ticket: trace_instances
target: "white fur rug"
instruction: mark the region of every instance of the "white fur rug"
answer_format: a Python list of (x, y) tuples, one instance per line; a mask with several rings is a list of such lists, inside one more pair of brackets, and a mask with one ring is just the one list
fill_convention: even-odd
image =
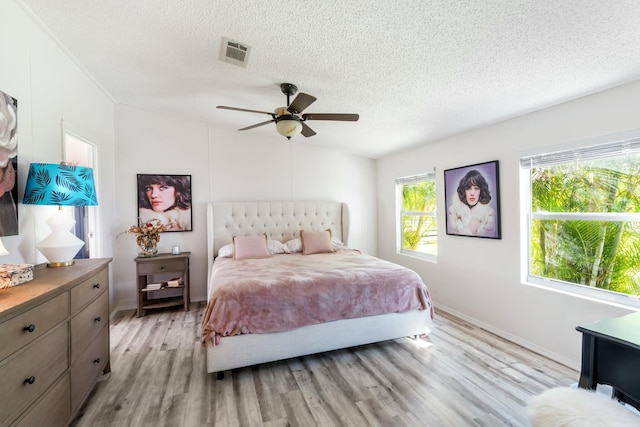
[(533, 427), (640, 427), (640, 416), (616, 401), (602, 394), (578, 388), (560, 387), (545, 391), (531, 400), (528, 405), (528, 413)]

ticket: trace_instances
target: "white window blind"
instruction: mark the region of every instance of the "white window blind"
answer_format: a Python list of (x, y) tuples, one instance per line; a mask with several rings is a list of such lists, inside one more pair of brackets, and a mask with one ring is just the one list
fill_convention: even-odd
[(397, 178), (395, 183), (398, 185), (404, 185), (416, 183), (426, 181), (435, 180), (436, 176), (435, 172), (428, 172), (430, 173), (421, 174), (407, 177)]
[(640, 153), (640, 137), (635, 137), (606, 143), (573, 149), (547, 153), (538, 154), (521, 158), (520, 163), (523, 168), (532, 168), (542, 166), (549, 166), (578, 161), (585, 161), (617, 156)]

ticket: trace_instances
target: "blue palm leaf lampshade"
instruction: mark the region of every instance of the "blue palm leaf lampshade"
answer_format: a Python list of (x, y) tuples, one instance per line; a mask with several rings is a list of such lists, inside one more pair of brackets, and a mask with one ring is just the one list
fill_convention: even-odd
[(49, 260), (48, 266), (53, 267), (72, 265), (74, 257), (84, 244), (84, 242), (71, 233), (70, 229), (74, 226), (75, 220), (63, 210), (61, 206), (93, 206), (98, 205), (92, 169), (87, 167), (42, 163), (32, 163), (29, 168), (23, 201), (24, 204), (43, 205), (52, 205), (60, 207), (47, 223), (53, 232), (35, 246)]

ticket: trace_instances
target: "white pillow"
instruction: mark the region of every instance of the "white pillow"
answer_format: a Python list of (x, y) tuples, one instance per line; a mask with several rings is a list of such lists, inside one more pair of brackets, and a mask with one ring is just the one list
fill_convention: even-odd
[(218, 253), (218, 257), (227, 258), (229, 258), (233, 256), (233, 252), (234, 246), (232, 243), (223, 246), (219, 249)]
[[(286, 245), (279, 241), (275, 240), (268, 240), (267, 243), (269, 251), (273, 254), (277, 254), (290, 253), (289, 249)], [(229, 258), (233, 257), (234, 244), (228, 244), (221, 247), (218, 252), (218, 257), (225, 258)]]
[(302, 242), (300, 238), (295, 238), (285, 243), (285, 245), (289, 251), (289, 253), (297, 253), (302, 251)]
[(334, 250), (335, 250), (346, 247), (343, 242), (338, 239), (334, 237), (332, 237), (331, 242), (331, 244)]
[(289, 253), (289, 249), (286, 245), (279, 241), (269, 239), (267, 242), (268, 247), (269, 251), (273, 254), (280, 254)]

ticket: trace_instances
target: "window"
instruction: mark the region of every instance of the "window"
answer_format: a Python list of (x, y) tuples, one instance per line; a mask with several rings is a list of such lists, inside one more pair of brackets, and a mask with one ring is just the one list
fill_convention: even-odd
[(401, 253), (416, 255), (426, 258), (435, 260), (437, 253), (437, 232), (436, 199), (435, 173), (421, 175), (397, 179), (396, 184), (399, 225), (399, 233), (398, 246)]
[(528, 280), (534, 283), (542, 283), (602, 299), (637, 306), (640, 293), (640, 136), (564, 151), (521, 158), (521, 166), (529, 185), (526, 204), (528, 212)]

